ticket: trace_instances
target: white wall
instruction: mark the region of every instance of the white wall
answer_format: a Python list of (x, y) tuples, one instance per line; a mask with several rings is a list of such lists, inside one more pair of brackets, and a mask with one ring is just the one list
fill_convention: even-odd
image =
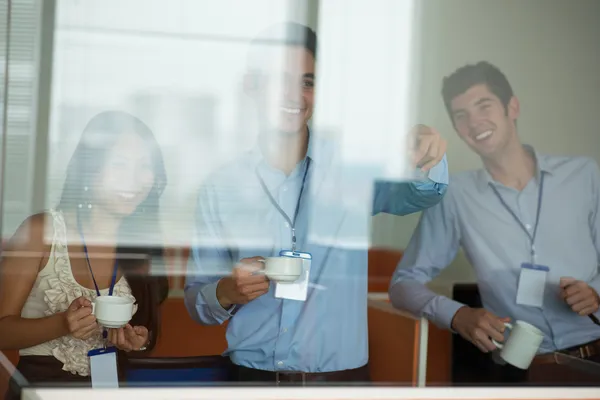
[[(588, 155), (600, 159), (600, 0), (502, 0), (424, 0), (419, 2), (422, 8), (418, 29), (421, 40), (419, 55), (421, 85), (418, 112), (421, 121), (439, 129), (448, 140), (448, 155), (451, 172), (480, 168), (480, 161), (456, 135), (447, 116), (440, 93), (442, 78), (464, 64), (486, 60), (498, 66), (507, 76), (521, 103), (521, 115), (518, 128), (523, 141), (529, 143), (544, 152), (573, 155)], [(401, 218), (383, 215), (375, 217), (373, 227), (373, 245), (403, 249), (406, 245), (418, 220), (418, 215)], [(474, 278), (465, 260), (461, 256), (438, 280), (467, 281)]]

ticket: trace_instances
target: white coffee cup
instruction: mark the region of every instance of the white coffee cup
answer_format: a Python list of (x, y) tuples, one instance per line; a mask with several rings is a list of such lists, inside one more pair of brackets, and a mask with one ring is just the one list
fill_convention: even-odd
[(527, 369), (536, 355), (544, 337), (543, 333), (539, 329), (532, 325), (523, 321), (517, 320), (514, 325), (507, 323), (503, 323), (510, 331), (509, 336), (504, 344), (498, 342), (492, 339), (493, 344), (501, 349), (500, 356), (506, 362), (516, 367), (523, 369)]
[(133, 309), (134, 301), (128, 298), (116, 296), (98, 296), (92, 304), (92, 314), (96, 316), (96, 319), (99, 324), (107, 328), (119, 328), (124, 326), (131, 320), (133, 313)]
[(297, 258), (280, 256), (278, 257), (269, 257), (258, 261), (265, 264), (264, 270), (258, 272), (266, 275), (271, 281), (287, 283), (296, 281), (301, 275), (303, 271), (303, 259)]

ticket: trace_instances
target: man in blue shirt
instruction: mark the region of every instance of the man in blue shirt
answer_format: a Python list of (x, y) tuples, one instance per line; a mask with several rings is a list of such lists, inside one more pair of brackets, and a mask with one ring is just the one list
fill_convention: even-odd
[[(368, 381), (367, 294), (367, 255), (371, 215), (381, 212), (403, 215), (433, 206), (443, 198), (447, 184), (446, 143), (435, 130), (422, 126), (416, 127), (411, 134), (415, 144), (413, 158), (422, 173), (422, 179), (403, 182), (378, 182), (367, 204), (361, 201), (362, 187), (356, 186), (361, 179), (346, 175), (336, 162), (335, 142), (323, 140), (307, 128), (313, 109), (317, 36), (310, 28), (295, 24), (285, 24), (267, 31), (267, 35), (256, 40), (272, 43), (274, 38), (282, 40), (274, 49), (261, 48), (259, 56), (252, 52), (250, 59), (264, 64), (258, 68), (253, 64), (245, 80), (246, 93), (252, 97), (258, 110), (260, 133), (257, 146), (215, 173), (204, 183), (199, 193), (195, 240), (189, 265), (185, 291), (186, 305), (191, 316), (200, 323), (210, 325), (229, 321), (227, 329), (228, 355), (235, 366), (238, 380), (268, 382), (310, 382), (315, 381), (360, 382)], [(277, 295), (277, 284), (256, 273), (264, 266), (259, 260), (292, 249), (312, 256), (305, 300), (294, 300)]]
[[(463, 66), (443, 81), (443, 98), (458, 136), (481, 157), (484, 169), (456, 174), (442, 202), (424, 212), (392, 280), (389, 296), (395, 306), (426, 317), (438, 325), (453, 330), (486, 353), (497, 349), (492, 340), (504, 341), (505, 322), (520, 320), (533, 324), (545, 336), (525, 378), (532, 382), (548, 384), (588, 384), (597, 379), (558, 364), (554, 352), (559, 351), (587, 361), (600, 362), (600, 328), (592, 320), (599, 310), (600, 276), (598, 269), (600, 258), (600, 171), (595, 161), (585, 157), (550, 156), (537, 152), (530, 146), (522, 144), (517, 133), (516, 121), (520, 113), (519, 102), (504, 74), (496, 67), (486, 62)], [(461, 245), (476, 272), (483, 308), (470, 307), (431, 291), (425, 285), (451, 263)], [(507, 368), (508, 376), (519, 376)]]

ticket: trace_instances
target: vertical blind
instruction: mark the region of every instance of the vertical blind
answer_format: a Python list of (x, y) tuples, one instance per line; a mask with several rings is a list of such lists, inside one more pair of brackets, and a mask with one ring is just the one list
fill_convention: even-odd
[[(2, 203), (2, 238), (6, 239), (31, 212), (34, 163), (33, 157), (35, 142), (37, 95), (39, 61), (42, 0), (0, 0), (0, 85), (1, 90), (0, 101), (0, 126), (6, 126), (6, 131), (2, 131), (2, 138), (5, 142), (4, 154), (0, 154), (3, 167), (3, 173)], [(8, 62), (8, 81), (5, 85), (6, 66)], [(5, 92), (9, 94), (5, 105)], [(6, 114), (6, 124), (2, 121)]]

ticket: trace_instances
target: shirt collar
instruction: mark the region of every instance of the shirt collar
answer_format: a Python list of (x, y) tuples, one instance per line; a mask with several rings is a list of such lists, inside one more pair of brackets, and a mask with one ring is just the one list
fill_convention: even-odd
[[(553, 171), (551, 167), (548, 162), (547, 156), (538, 152), (530, 145), (524, 144), (523, 146), (529, 153), (533, 155), (536, 165), (536, 177), (538, 181), (542, 172), (552, 175)], [(492, 177), (487, 170), (484, 168), (479, 171), (478, 178), (478, 183), (479, 187), (482, 191), (487, 189), (490, 183), (494, 184), (495, 182)]]
[[(317, 138), (315, 134), (309, 129), (308, 138), (308, 147), (306, 156), (298, 162), (301, 164), (306, 163), (307, 158), (310, 158), (312, 164), (319, 164), (328, 159), (327, 153), (330, 149), (324, 140)], [(258, 143), (256, 143), (249, 152), (250, 160), (253, 168), (255, 168), (264, 162), (264, 157)]]

